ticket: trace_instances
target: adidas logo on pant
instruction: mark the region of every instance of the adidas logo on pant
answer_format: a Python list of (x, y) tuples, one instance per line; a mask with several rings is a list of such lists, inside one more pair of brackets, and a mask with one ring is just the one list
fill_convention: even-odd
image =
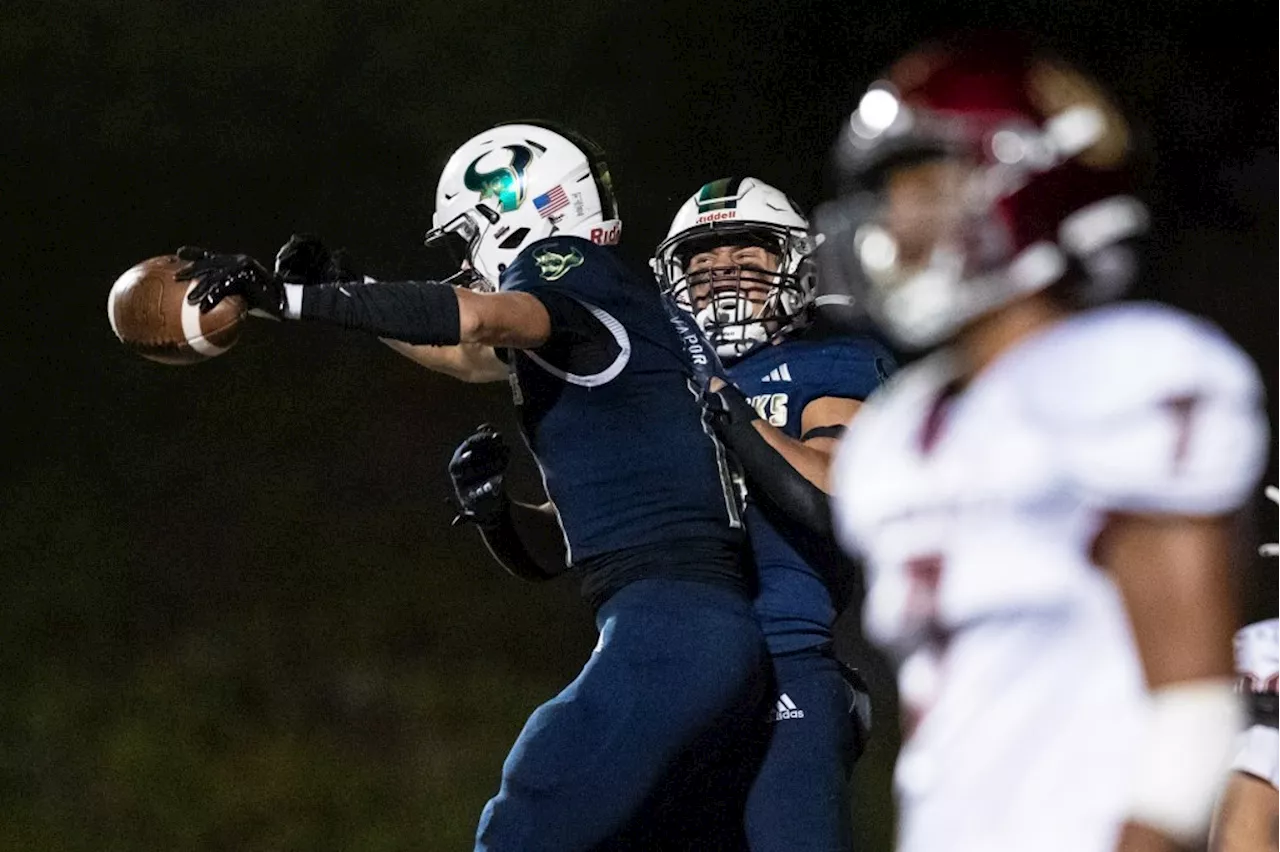
[(796, 704), (791, 700), (787, 694), (783, 693), (778, 699), (774, 708), (771, 713), (770, 721), (775, 722), (788, 719), (798, 719), (804, 717), (804, 711), (798, 708)]

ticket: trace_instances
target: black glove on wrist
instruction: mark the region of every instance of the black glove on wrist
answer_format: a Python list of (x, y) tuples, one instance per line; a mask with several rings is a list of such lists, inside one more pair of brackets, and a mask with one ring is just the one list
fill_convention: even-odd
[[(762, 418), (739, 389), (727, 383), (717, 391), (705, 390), (702, 395), (702, 403), (709, 424), (740, 465), (754, 494), (761, 496), (778, 508), (787, 519), (820, 538), (829, 538), (831, 534), (831, 515), (827, 495), (809, 481), (755, 428), (754, 423)], [(838, 578), (827, 577), (828, 588), (838, 589)]]
[(502, 485), (510, 457), (510, 452), (499, 432), (490, 424), (483, 424), (456, 449), (447, 468), (455, 490), (458, 514), (453, 523), (470, 522), (484, 526), (494, 524), (505, 515), (510, 501)]
[(282, 318), (286, 305), (283, 283), (253, 258), (242, 254), (215, 254), (201, 248), (185, 246), (177, 250), (177, 257), (190, 263), (174, 277), (178, 280), (196, 280), (197, 284), (186, 297), (189, 303), (198, 304), (202, 313), (206, 313), (229, 295), (238, 295), (245, 298), (250, 310), (277, 318)]
[(275, 261), (275, 275), (288, 284), (311, 285), (323, 283), (362, 281), (364, 276), (354, 265), (343, 250), (330, 251), (319, 238), (308, 234), (295, 234), (278, 250)]
[(708, 388), (703, 390), (701, 400), (703, 406), (709, 416), (709, 421), (716, 431), (723, 434), (745, 429), (753, 429), (751, 423), (755, 420), (761, 419), (757, 411), (737, 387), (731, 384), (726, 384), (718, 390), (713, 391)]

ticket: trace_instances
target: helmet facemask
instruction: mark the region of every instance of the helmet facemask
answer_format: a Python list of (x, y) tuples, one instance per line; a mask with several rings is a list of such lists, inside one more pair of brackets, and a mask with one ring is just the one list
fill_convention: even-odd
[(731, 225), (705, 225), (677, 235), (660, 246), (653, 262), (663, 290), (671, 296), (680, 308), (692, 315), (721, 358), (737, 359), (806, 322), (814, 286), (811, 262), (812, 242), (806, 233), (791, 228), (744, 222)]
[(996, 204), (1017, 178), (1004, 169), (983, 165), (959, 156), (936, 154), (897, 161), (877, 174), (871, 190), (844, 205), (838, 224), (830, 227), (829, 238), (843, 240), (852, 250), (859, 292), (853, 296), (903, 344), (912, 347), (930, 346), (946, 339), (977, 316), (1023, 292), (1039, 290), (1062, 277), (1066, 265), (1056, 249), (1045, 253), (1036, 245), (1016, 254), (1003, 224)]
[(466, 287), (485, 292), (493, 291), (497, 287), (475, 269), (472, 259), (477, 253), (482, 235), (496, 218), (483, 204), (469, 210), (463, 211), (440, 227), (434, 228), (425, 235), (424, 245), (429, 248), (442, 248), (459, 270), (441, 282), (447, 285)]

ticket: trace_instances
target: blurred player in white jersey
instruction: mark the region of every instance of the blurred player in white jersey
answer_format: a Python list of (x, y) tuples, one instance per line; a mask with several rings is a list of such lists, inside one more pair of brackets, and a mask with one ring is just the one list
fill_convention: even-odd
[(1212, 835), (1211, 852), (1274, 852), (1277, 848), (1277, 824), (1280, 814), (1280, 738), (1277, 734), (1277, 685), (1280, 666), (1280, 620), (1269, 619), (1247, 626), (1236, 633), (1234, 646), (1239, 691), (1245, 699), (1248, 713), (1248, 727), (1237, 739), (1230, 775), (1220, 801)]
[(1237, 620), (1229, 580), (1234, 514), (1251, 494), (1265, 460), (1267, 431), (1256, 370), (1248, 357), (1210, 323), (1155, 303), (1092, 307), (1119, 294), (1135, 266), (1131, 243), (1146, 227), (1148, 214), (1129, 189), (1130, 130), (1109, 97), (1078, 71), (1011, 38), (986, 36), (921, 49), (904, 58), (863, 96), (837, 147), (845, 193), (819, 213), (828, 274), (843, 279), (880, 326), (907, 349), (942, 348), (903, 370), (864, 405), (837, 454), (833, 471), (835, 524), (842, 544), (867, 564), (864, 631), (896, 660), (908, 728), (896, 772), (900, 852), (1100, 852), (1175, 849), (1202, 842), (1242, 714), (1232, 687), (1231, 637)]

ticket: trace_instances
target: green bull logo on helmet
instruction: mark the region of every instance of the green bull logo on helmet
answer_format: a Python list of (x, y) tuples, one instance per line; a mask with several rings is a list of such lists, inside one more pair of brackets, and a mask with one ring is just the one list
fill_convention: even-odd
[(464, 175), (464, 185), (469, 189), (480, 193), (481, 199), (494, 198), (502, 212), (514, 212), (526, 199), (526, 177), (525, 170), (533, 158), (533, 153), (529, 148), (519, 145), (509, 145), (504, 148), (511, 152), (512, 159), (510, 165), (486, 172), (478, 172), (476, 166), (487, 154), (480, 156), (468, 166)]

